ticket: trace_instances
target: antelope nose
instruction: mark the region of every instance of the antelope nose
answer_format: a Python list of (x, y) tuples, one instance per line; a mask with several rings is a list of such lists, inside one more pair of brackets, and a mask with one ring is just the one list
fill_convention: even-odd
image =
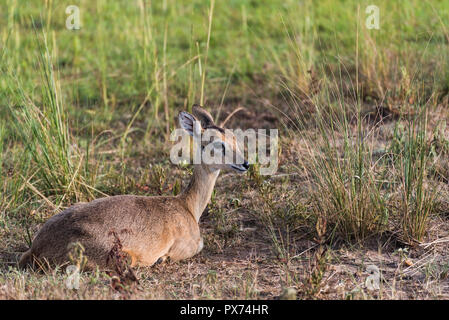
[(247, 161), (243, 161), (245, 162), (241, 165), (247, 170), (249, 169), (249, 165)]

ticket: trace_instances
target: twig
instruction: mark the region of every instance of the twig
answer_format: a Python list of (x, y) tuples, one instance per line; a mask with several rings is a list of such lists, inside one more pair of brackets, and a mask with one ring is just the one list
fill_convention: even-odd
[(449, 237), (443, 237), (445, 238), (440, 238), (434, 241), (428, 243), (424, 243), (418, 244), (423, 247), (425, 248), (423, 249), (425, 249), (434, 244), (445, 243), (445, 242), (449, 242)]
[(245, 109), (244, 107), (240, 107), (236, 109), (231, 113), (231, 114), (226, 117), (226, 118), (222, 123), (221, 121), (220, 127), (223, 127), (229, 120), (232, 116), (238, 112)]

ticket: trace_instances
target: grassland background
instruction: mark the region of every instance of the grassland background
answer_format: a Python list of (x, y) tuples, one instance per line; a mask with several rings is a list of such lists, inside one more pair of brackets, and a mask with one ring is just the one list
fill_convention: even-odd
[[(446, 126), (448, 111), (449, 71), (448, 1), (215, 1), (211, 16), (209, 1), (29, 1), (5, 0), (0, 5), (0, 298), (271, 298), (279, 296), (285, 288), (293, 287), (301, 298), (448, 298), (448, 257), (445, 240), (448, 235), (449, 134)], [(230, 119), (228, 127), (281, 129), (280, 167), (276, 177), (260, 177), (255, 169), (242, 179), (225, 173), (221, 178), (202, 222), (206, 243), (205, 251), (184, 266), (172, 265), (142, 271), (142, 290), (119, 294), (110, 288), (108, 276), (100, 273), (83, 275), (84, 289), (74, 293), (63, 286), (64, 273), (50, 269), (43, 275), (14, 268), (18, 256), (27, 246), (41, 223), (70, 204), (107, 195), (127, 193), (147, 195), (176, 194), (189, 178), (190, 169), (169, 164), (169, 132), (176, 127), (176, 114), (201, 101), (221, 121), (239, 107), (245, 108)], [(379, 265), (387, 280), (379, 292), (371, 292), (363, 285), (368, 264)], [(81, 30), (67, 30), (65, 8), (71, 4), (80, 7)], [(365, 8), (373, 3), (380, 8), (380, 30), (367, 29)]]

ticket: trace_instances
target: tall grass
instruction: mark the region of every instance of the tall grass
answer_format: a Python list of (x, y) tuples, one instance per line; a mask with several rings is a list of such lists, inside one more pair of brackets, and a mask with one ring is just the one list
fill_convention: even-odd
[(3, 163), (4, 151), (5, 133), (5, 126), (4, 121), (0, 121), (0, 182), (4, 181), (3, 180)]
[[(155, 34), (153, 18), (152, 3), (148, 4), (143, 1), (139, 1), (140, 21), (142, 33), (141, 38), (141, 45), (143, 49), (142, 54), (142, 58), (138, 56), (142, 67), (138, 70), (139, 76), (144, 79), (146, 95), (151, 98), (151, 115), (150, 113), (146, 133), (146, 139), (151, 132), (150, 129), (153, 130), (152, 126), (159, 123), (159, 111), (161, 104), (164, 99), (163, 88), (166, 92), (166, 85), (163, 87), (162, 82), (162, 75), (165, 74), (166, 63), (165, 59), (161, 63), (160, 51), (162, 51), (165, 58), (166, 50), (161, 50)], [(167, 34), (167, 28), (165, 30), (164, 40)], [(164, 11), (164, 17), (166, 17), (166, 12)]]
[[(364, 28), (363, 19), (355, 7), (354, 16), (360, 20), (351, 27), (345, 25), (351, 32), (352, 53), (348, 47), (340, 48), (336, 41), (329, 52), (318, 51), (315, 55), (315, 48), (326, 45), (320, 37), (315, 27), (292, 22), (284, 23), (290, 49), (281, 57), (277, 51), (271, 54), (281, 75), (280, 81), (285, 101), (290, 106), (290, 110), (280, 112), (286, 121), (287, 132), (294, 139), (301, 141), (300, 152), (297, 168), (299, 174), (307, 174), (309, 199), (301, 201), (312, 201), (311, 215), (315, 220), (326, 219), (329, 235), (360, 242), (373, 235), (380, 235), (385, 231), (399, 232), (405, 242), (421, 241), (428, 231), (428, 220), (434, 209), (436, 193), (429, 184), (429, 148), (426, 141), (426, 120), (418, 120), (422, 111), (416, 106), (425, 104), (426, 113), (438, 104), (437, 83), (442, 80), (440, 74), (432, 78), (425, 70), (434, 62), (428, 61), (431, 48), (430, 40), (416, 55), (404, 54), (418, 45), (408, 42), (403, 46), (396, 46), (407, 32), (397, 29), (391, 34), (384, 32), (374, 33)], [(412, 118), (417, 121), (408, 121), (407, 131), (396, 148), (394, 162), (388, 161), (388, 149), (377, 146), (382, 139), (376, 136), (382, 129), (384, 136), (389, 122), (401, 123)], [(440, 59), (445, 55), (435, 51), (431, 54), (434, 59)], [(315, 5), (309, 14), (314, 15), (323, 8)], [(384, 28), (396, 22), (385, 17)], [(334, 36), (336, 40), (343, 36), (340, 29)], [(327, 53), (335, 51), (346, 54), (333, 56)]]
[[(428, 220), (433, 211), (436, 193), (428, 181), (430, 147), (427, 142), (427, 117), (409, 115), (407, 129), (401, 134), (395, 131), (392, 145), (386, 150), (380, 150), (380, 154), (391, 152), (394, 156), (394, 162), (388, 161), (388, 157), (378, 157), (379, 150), (374, 150), (377, 128), (363, 117), (361, 106), (357, 99), (345, 98), (342, 92), (327, 83), (321, 93), (313, 99), (314, 112), (310, 119), (314, 124), (314, 131), (310, 129), (310, 123), (304, 121), (305, 117), (299, 116), (293, 121), (298, 124), (287, 131), (302, 142), (301, 148), (307, 155), (300, 158), (298, 164), (298, 170), (307, 174), (309, 178), (309, 193), (313, 201), (313, 213), (317, 219), (325, 219), (333, 236), (341, 237), (349, 241), (356, 240), (360, 242), (370, 236), (382, 234), (386, 230), (395, 231), (394, 222), (399, 220), (402, 240), (409, 243), (422, 240), (428, 231)], [(303, 115), (302, 103), (291, 90), (292, 104), (298, 115)], [(399, 191), (400, 198), (393, 196)]]
[[(427, 141), (427, 117), (425, 113), (419, 117), (409, 119), (407, 127), (402, 133), (403, 137), (396, 138), (390, 147), (395, 158), (395, 163), (399, 168), (399, 175), (400, 201), (398, 207), (403, 239), (407, 242), (412, 243), (416, 241), (422, 241), (428, 230), (428, 219), (433, 210), (437, 189), (432, 187), (428, 178), (429, 172), (429, 167), (430, 147)], [(402, 134), (395, 130), (395, 136), (397, 137)], [(399, 146), (396, 141), (403, 141)]]
[(13, 75), (9, 75), (11, 82), (10, 90), (18, 99), (20, 106), (8, 104), (14, 121), (15, 132), (34, 162), (35, 172), (29, 177), (21, 177), (31, 190), (51, 203), (46, 197), (52, 195), (59, 195), (59, 201), (68, 200), (79, 200), (92, 197), (94, 188), (87, 183), (93, 180), (85, 177), (87, 166), (82, 166), (89, 161), (87, 153), (83, 153), (69, 132), (66, 107), (63, 101), (60, 85), (53, 63), (53, 59), (49, 49), (46, 35), (44, 32), (42, 41), (36, 33), (39, 51), (37, 57), (42, 86), (40, 100), (32, 99), (24, 90), (19, 79)]
[(4, 176), (3, 167), (4, 148), (5, 130), (4, 122), (0, 120), (0, 212), (4, 205), (5, 200), (6, 202), (5, 195), (6, 183), (7, 181)]
[(200, 105), (204, 105), (205, 93), (205, 85), (207, 68), (208, 56), (209, 51), (211, 34), (214, 10), (215, 0), (211, 0), (210, 3), (209, 14), (208, 25), (208, 29), (206, 47), (204, 57), (204, 67), (202, 71), (201, 80), (201, 88), (200, 101)]
[(371, 141), (374, 132), (363, 119), (361, 103), (356, 83), (347, 81), (348, 67), (340, 61), (335, 74), (320, 63), (312, 50), (318, 40), (305, 33), (312, 27), (305, 26), (296, 33), (289, 32), (290, 25), (286, 25), (292, 54), (282, 61), (278, 56), (274, 57), (283, 76), (282, 85), (288, 93), (284, 95), (291, 107), (286, 124), (287, 131), (294, 139), (302, 141), (301, 152), (308, 154), (300, 158), (297, 165), (298, 171), (307, 175), (309, 182), (309, 192), (313, 207), (314, 219), (325, 221), (331, 234), (350, 240), (360, 241), (384, 230), (388, 219), (388, 212), (379, 178), (380, 164), (374, 161)]
[(318, 137), (305, 136), (310, 158), (305, 162), (301, 164), (311, 179), (310, 191), (316, 207), (315, 212), (319, 212), (321, 217), (327, 221), (328, 225), (337, 235), (349, 240), (354, 239), (360, 241), (371, 235), (381, 233), (386, 225), (388, 214), (386, 203), (381, 191), (382, 186), (379, 180), (379, 164), (373, 158), (373, 151), (369, 141), (372, 133), (362, 125), (363, 120), (357, 116), (353, 125), (347, 117), (348, 111), (345, 103), (339, 101), (334, 103), (334, 108), (329, 112), (317, 112), (315, 116), (319, 132)]

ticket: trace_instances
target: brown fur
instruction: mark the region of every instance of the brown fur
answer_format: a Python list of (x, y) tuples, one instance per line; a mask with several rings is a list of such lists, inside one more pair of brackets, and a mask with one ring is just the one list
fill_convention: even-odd
[[(200, 236), (198, 224), (188, 210), (184, 201), (180, 198), (158, 197), (143, 197), (127, 195), (98, 199), (84, 205), (71, 207), (49, 219), (35, 237), (32, 247), (23, 257), (19, 263), (23, 266), (31, 261), (31, 257), (38, 259), (44, 258), (53, 263), (62, 264), (68, 261), (69, 245), (78, 241), (84, 246), (89, 268), (95, 265), (106, 268), (106, 258), (113, 245), (114, 240), (109, 231), (117, 230), (123, 246), (123, 251), (127, 252), (138, 265), (152, 265), (161, 257), (169, 255), (172, 260), (178, 260), (191, 257), (195, 252), (188, 248), (176, 249), (177, 243), (187, 243), (191, 244), (200, 243)], [(125, 228), (128, 232), (119, 232)]]
[[(103, 269), (108, 269), (107, 260), (108, 254), (114, 245), (114, 233), (118, 236), (125, 252), (131, 257), (132, 265), (150, 266), (169, 257), (175, 261), (191, 257), (199, 252), (203, 246), (198, 223), (201, 215), (207, 205), (220, 170), (202, 164), (195, 166), (194, 172), (191, 182), (184, 192), (175, 197), (151, 197), (128, 195), (122, 195), (98, 199), (88, 203), (77, 204), (50, 218), (37, 233), (29, 250), (25, 252), (19, 262), (19, 266), (24, 267), (38, 261), (47, 261), (52, 264), (64, 264), (69, 262), (68, 254), (72, 243), (80, 243), (85, 249), (84, 254), (87, 258), (87, 268), (98, 266)], [(210, 123), (209, 116), (205, 116), (203, 109), (196, 117), (206, 117), (203, 122)]]

